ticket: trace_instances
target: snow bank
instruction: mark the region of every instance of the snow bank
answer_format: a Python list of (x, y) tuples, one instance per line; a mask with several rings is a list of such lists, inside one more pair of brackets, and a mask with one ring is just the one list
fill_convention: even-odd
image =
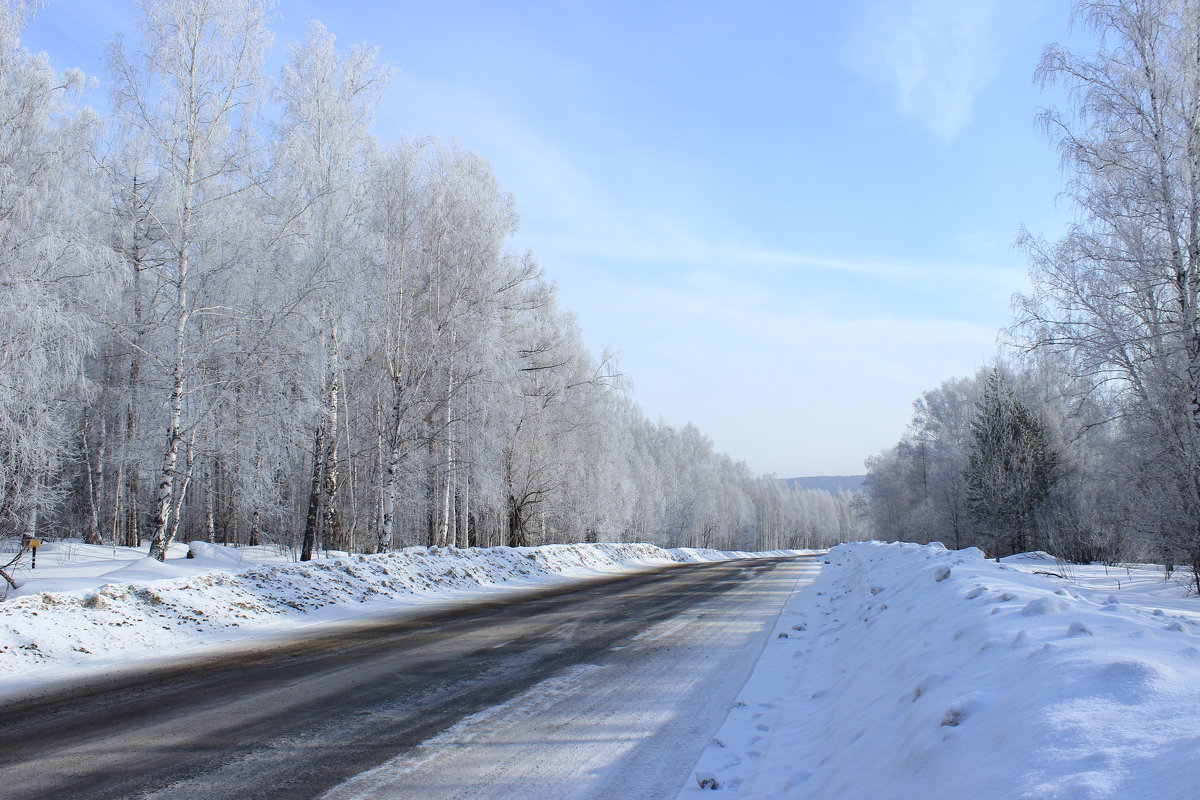
[[(747, 797), (876, 798), (880, 797), (1067, 798), (1196, 798), (1200, 777), (1200, 605), (1172, 588), (1170, 598), (1140, 593), (1094, 570), (1078, 584), (1031, 573), (1047, 565), (1028, 558), (1027, 569), (986, 561), (978, 550), (948, 551), (940, 546), (864, 543), (835, 547), (816, 582), (790, 599), (737, 706), (695, 769), (698, 774), (712, 773), (725, 793)], [(692, 797), (701, 790), (693, 783), (680, 797)]]
[(704, 550), (672, 551), (644, 544), (592, 544), (490, 549), (418, 548), (378, 555), (358, 555), (296, 563), (247, 563), (241, 550), (194, 541), (189, 548), (175, 547), (164, 564), (135, 551), (123, 551), (65, 543), (44, 544), (38, 569), (22, 573), (25, 581), (15, 596), (0, 605), (0, 688), (14, 688), (46, 674), (46, 668), (110, 663), (123, 659), (168, 653), (182, 648), (323, 621), (441, 600), (462, 599), (498, 587), (517, 588), (570, 577), (592, 576), (673, 562), (714, 560), (765, 555)]

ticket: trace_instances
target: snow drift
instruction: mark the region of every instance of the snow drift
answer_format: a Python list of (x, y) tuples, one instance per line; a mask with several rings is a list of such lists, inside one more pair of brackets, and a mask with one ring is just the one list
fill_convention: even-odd
[[(790, 600), (740, 701), (695, 770), (717, 777), (723, 791), (745, 797), (876, 798), (880, 797), (1067, 798), (1194, 798), (1200, 783), (1200, 630), (1195, 600), (1162, 603), (1131, 591), (1091, 589), (986, 560), (978, 550), (948, 551), (938, 545), (862, 543), (835, 547), (816, 582)], [(701, 791), (693, 784), (681, 797)]]

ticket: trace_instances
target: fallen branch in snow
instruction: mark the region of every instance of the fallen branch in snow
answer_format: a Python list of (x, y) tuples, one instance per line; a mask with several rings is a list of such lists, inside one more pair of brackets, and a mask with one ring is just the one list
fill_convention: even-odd
[(3, 595), (0, 595), (0, 599), (6, 599), (10, 588), (15, 590), (21, 587), (10, 574), (9, 569), (19, 561), (25, 552), (30, 548), (26, 542), (11, 560), (0, 568), (0, 575), (7, 583)]

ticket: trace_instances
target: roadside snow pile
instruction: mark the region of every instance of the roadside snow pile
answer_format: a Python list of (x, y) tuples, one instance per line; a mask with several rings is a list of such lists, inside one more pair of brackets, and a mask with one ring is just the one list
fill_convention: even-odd
[(189, 549), (175, 547), (163, 564), (135, 551), (121, 551), (72, 543), (45, 543), (37, 570), (23, 572), (24, 582), (14, 597), (0, 604), (0, 685), (19, 685), (44, 674), (47, 667), (108, 663), (132, 656), (161, 654), (181, 648), (319, 621), (349, 617), (427, 602), (461, 598), (497, 588), (524, 588), (568, 577), (594, 576), (673, 562), (716, 560), (766, 554), (712, 551), (673, 551), (643, 544), (588, 544), (517, 548), (462, 549), (418, 547), (380, 555), (358, 555), (296, 563), (248, 563), (237, 549), (194, 541)]
[[(1031, 573), (1036, 557), (1019, 568), (987, 561), (978, 550), (948, 551), (937, 545), (862, 543), (835, 547), (816, 582), (791, 597), (740, 700), (695, 769), (698, 775), (715, 777), (722, 792), (743, 797), (898, 798), (917, 797), (1032, 798), (1194, 798), (1200, 781), (1200, 604), (1160, 578), (1149, 594), (1095, 574), (1100, 568), (1081, 568), (1083, 585)], [(701, 791), (694, 782), (679, 795), (688, 798)]]

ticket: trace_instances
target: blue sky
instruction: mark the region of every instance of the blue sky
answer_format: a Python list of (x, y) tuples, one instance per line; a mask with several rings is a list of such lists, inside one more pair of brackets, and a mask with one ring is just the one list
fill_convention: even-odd
[[(377, 125), (381, 139), (423, 133), (454, 137), (492, 162), (503, 185), (514, 194), (523, 219), (516, 246), (532, 249), (559, 287), (562, 304), (576, 313), (590, 347), (618, 349), (637, 401), (650, 417), (676, 424), (694, 422), (722, 449), (759, 471), (782, 476), (859, 473), (865, 458), (899, 439), (919, 392), (978, 369), (995, 353), (996, 331), (1010, 321), (1010, 296), (1029, 287), (1025, 257), (1011, 246), (1022, 226), (1054, 238), (1069, 219), (1056, 152), (1033, 122), (1037, 107), (1056, 101), (1032, 83), (1033, 70), (1046, 43), (1075, 43), (1067, 0), (776, 0), (661, 2), (614, 0), (392, 2), (280, 0), (275, 25), (277, 46), (302, 39), (307, 19), (321, 19), (345, 46), (368, 41), (397, 72)], [(48, 51), (56, 67), (76, 66), (103, 78), (100, 53), (114, 31), (132, 28), (125, 0), (47, 0), (23, 38), (31, 49)]]

